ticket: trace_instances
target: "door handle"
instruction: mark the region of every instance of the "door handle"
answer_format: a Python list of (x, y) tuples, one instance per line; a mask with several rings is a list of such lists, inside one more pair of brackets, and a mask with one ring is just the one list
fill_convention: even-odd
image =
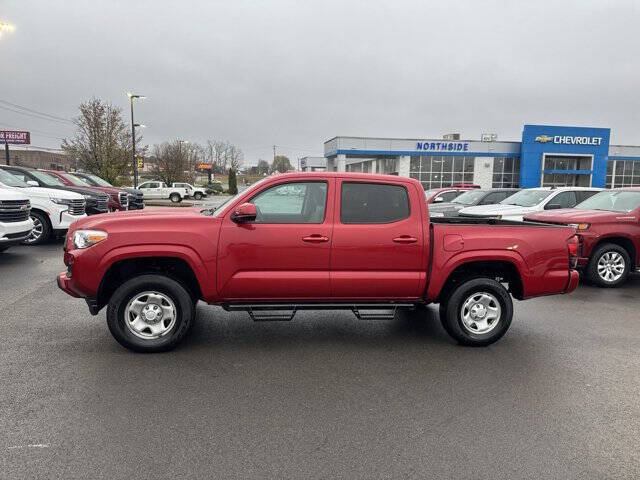
[(306, 236), (301, 239), (305, 242), (313, 242), (317, 243), (330, 241), (329, 240), (329, 238), (325, 236), (318, 234), (311, 234), (313, 235)]
[(407, 244), (411, 243), (415, 243), (419, 240), (417, 238), (409, 236), (410, 235), (402, 235), (402, 236), (394, 238), (392, 242), (399, 243)]

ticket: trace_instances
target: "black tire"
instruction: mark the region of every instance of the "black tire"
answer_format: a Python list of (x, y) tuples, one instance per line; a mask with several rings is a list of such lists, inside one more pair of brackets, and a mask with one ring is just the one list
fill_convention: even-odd
[(5, 251), (11, 247), (9, 246), (0, 246), (0, 253), (4, 252)]
[[(493, 279), (485, 278), (475, 278), (459, 285), (440, 303), (440, 315), (442, 324), (447, 333), (461, 344), (469, 346), (486, 346), (495, 342), (505, 334), (511, 323), (513, 315), (513, 303), (510, 295), (503, 285)], [(486, 327), (491, 329), (484, 333), (475, 333), (471, 327), (466, 326), (463, 320), (463, 307), (467, 301), (473, 302), (474, 297), (481, 298), (481, 294), (489, 294), (486, 298), (490, 298), (489, 306), (498, 310), (499, 316)], [(477, 328), (480, 323), (471, 322)], [(471, 314), (471, 308), (464, 310)], [(485, 311), (485, 316), (491, 313)]]
[[(588, 280), (595, 285), (606, 288), (613, 288), (617, 287), (626, 281), (631, 269), (631, 260), (627, 251), (619, 245), (608, 243), (610, 244), (604, 244), (597, 248), (592, 254), (586, 271)], [(622, 274), (618, 277), (614, 271), (616, 278), (612, 280), (608, 280), (598, 272), (598, 265), (601, 259), (606, 262), (606, 256), (607, 254), (621, 258), (624, 263)], [(607, 276), (607, 269), (602, 273)]]
[(169, 198), (170, 198), (171, 202), (176, 203), (177, 203), (181, 202), (182, 198), (181, 197), (178, 193), (172, 193)]
[[(161, 352), (173, 349), (185, 336), (192, 324), (195, 316), (195, 306), (191, 294), (179, 283), (171, 278), (160, 275), (150, 274), (136, 277), (127, 281), (116, 290), (109, 301), (107, 312), (107, 323), (110, 331), (116, 341), (126, 348), (136, 352), (146, 353)], [(165, 334), (159, 338), (147, 339), (138, 337), (125, 323), (125, 313), (128, 305), (136, 296), (149, 291), (158, 292), (171, 300), (175, 307), (175, 322), (172, 328)]]
[(202, 193), (198, 192), (197, 191), (194, 195), (195, 200), (201, 200), (203, 197)]
[[(50, 238), (52, 229), (48, 219), (45, 215), (41, 213), (33, 210), (30, 214), (31, 219), (34, 221), (34, 228), (31, 235), (25, 240), (21, 243), (28, 245), (35, 245), (42, 244)], [(42, 232), (37, 235), (36, 236), (36, 232)], [(41, 230), (39, 230), (39, 226), (41, 226)]]

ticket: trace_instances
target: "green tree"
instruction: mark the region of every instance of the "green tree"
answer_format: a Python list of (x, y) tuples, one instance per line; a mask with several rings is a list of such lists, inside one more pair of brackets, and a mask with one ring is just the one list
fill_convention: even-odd
[(234, 195), (238, 193), (237, 182), (236, 172), (233, 168), (229, 170), (228, 179), (228, 193)]
[[(129, 127), (123, 118), (121, 109), (99, 99), (94, 98), (79, 105), (80, 115), (73, 120), (77, 130), (71, 139), (64, 139), (61, 146), (67, 155), (76, 160), (79, 168), (95, 174), (116, 185), (123, 176), (126, 183), (132, 173), (131, 156), (131, 138)], [(141, 155), (146, 154), (146, 147), (141, 146), (142, 137), (136, 137), (136, 151)]]
[(256, 172), (261, 175), (270, 173), (269, 172), (270, 168), (269, 164), (266, 160), (260, 159), (258, 162), (256, 169)]
[(278, 155), (274, 157), (273, 162), (271, 166), (271, 172), (275, 172), (284, 173), (293, 169), (291, 164), (289, 158), (283, 155)]

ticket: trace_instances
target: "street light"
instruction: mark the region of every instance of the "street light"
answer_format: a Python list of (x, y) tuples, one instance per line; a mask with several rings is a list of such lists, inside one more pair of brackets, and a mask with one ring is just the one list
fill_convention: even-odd
[(130, 92), (127, 92), (127, 96), (129, 97), (130, 101), (131, 120), (132, 138), (132, 157), (134, 177), (134, 188), (137, 188), (138, 184), (138, 174), (137, 161), (135, 152), (136, 142), (135, 135), (135, 131), (136, 127), (144, 128), (144, 124), (138, 124), (134, 123), (134, 118), (133, 99), (145, 99), (145, 96), (141, 95), (134, 94)]
[(9, 23), (5, 22), (0, 22), (0, 35), (1, 37), (3, 33), (10, 33), (14, 31), (15, 30), (15, 26)]

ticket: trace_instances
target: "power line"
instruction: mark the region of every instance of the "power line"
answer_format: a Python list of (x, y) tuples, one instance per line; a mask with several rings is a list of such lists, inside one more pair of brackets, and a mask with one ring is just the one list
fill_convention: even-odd
[(51, 118), (52, 119), (58, 120), (66, 122), (72, 122), (70, 119), (61, 117), (36, 110), (26, 107), (4, 100), (0, 99), (0, 103), (3, 103), (10, 106), (36, 114)]
[(14, 109), (1, 105), (0, 104), (0, 109), (8, 110), (9, 111), (30, 117), (39, 119), (41, 120), (45, 120), (60, 124), (69, 125), (73, 123), (69, 121), (65, 121), (57, 120), (27, 112)]

